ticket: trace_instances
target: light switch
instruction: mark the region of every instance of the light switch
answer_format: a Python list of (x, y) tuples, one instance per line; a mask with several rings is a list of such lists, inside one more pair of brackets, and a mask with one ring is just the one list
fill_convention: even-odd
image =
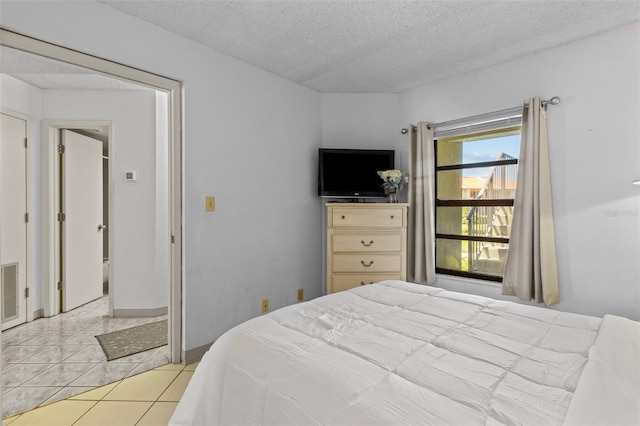
[(206, 196), (205, 199), (205, 211), (210, 212), (216, 211), (215, 210), (215, 197), (213, 196)]

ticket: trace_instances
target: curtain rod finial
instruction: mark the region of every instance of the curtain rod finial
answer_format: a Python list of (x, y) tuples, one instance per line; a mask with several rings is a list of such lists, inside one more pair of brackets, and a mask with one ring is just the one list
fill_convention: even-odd
[(550, 104), (552, 105), (556, 105), (560, 103), (560, 98), (557, 96), (555, 96), (551, 98), (552, 99), (542, 101), (542, 106), (546, 107), (546, 106)]
[(406, 128), (402, 128), (401, 130), (401, 134), (403, 134), (403, 135), (408, 133), (408, 129)]

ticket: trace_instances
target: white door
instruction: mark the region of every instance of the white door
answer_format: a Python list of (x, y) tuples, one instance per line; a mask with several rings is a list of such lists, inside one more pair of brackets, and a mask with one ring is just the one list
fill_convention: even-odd
[(26, 296), (27, 228), (25, 215), (27, 211), (26, 182), (26, 149), (25, 144), (27, 124), (25, 120), (4, 114), (0, 114), (0, 239), (0, 266), (1, 308), (2, 330), (18, 325), (26, 321)]
[(62, 181), (61, 208), (64, 217), (61, 236), (62, 246), (61, 250), (62, 264), (62, 311), (66, 312), (86, 303), (101, 297), (103, 293), (102, 266), (103, 235), (102, 178), (102, 142), (67, 130), (61, 130), (61, 140), (63, 147), (61, 177)]

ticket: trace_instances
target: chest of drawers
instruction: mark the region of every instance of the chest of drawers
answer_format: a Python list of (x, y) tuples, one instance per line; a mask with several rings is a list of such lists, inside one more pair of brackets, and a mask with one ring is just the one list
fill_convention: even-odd
[(408, 204), (366, 203), (327, 203), (327, 292), (332, 293), (388, 279), (406, 280), (406, 256), (407, 214)]

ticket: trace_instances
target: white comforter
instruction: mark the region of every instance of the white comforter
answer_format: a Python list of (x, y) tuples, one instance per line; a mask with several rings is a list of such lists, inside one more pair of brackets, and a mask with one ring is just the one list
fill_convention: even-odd
[[(580, 424), (587, 410), (605, 410), (598, 421), (607, 422), (606, 407), (592, 405), (589, 387), (607, 382), (610, 378), (602, 376), (597, 365), (581, 380), (590, 350), (598, 338), (598, 330), (610, 320), (560, 312), (396, 281), (389, 281), (319, 298), (312, 301), (287, 307), (239, 325), (222, 336), (203, 358), (171, 420), (170, 425), (244, 425), (255, 424), (288, 425), (337, 424), (350, 425), (398, 424), (469, 425), (537, 425), (562, 424), (570, 407), (575, 424)], [(625, 390), (632, 393), (615, 408), (623, 414), (617, 417), (617, 424), (640, 424), (638, 410), (638, 359), (630, 356), (619, 369), (634, 374)], [(600, 352), (617, 351), (606, 336)], [(571, 403), (575, 391), (581, 406)], [(586, 391), (575, 388), (584, 380)], [(638, 322), (631, 326), (638, 336)], [(608, 386), (606, 392), (615, 392), (615, 386)]]

